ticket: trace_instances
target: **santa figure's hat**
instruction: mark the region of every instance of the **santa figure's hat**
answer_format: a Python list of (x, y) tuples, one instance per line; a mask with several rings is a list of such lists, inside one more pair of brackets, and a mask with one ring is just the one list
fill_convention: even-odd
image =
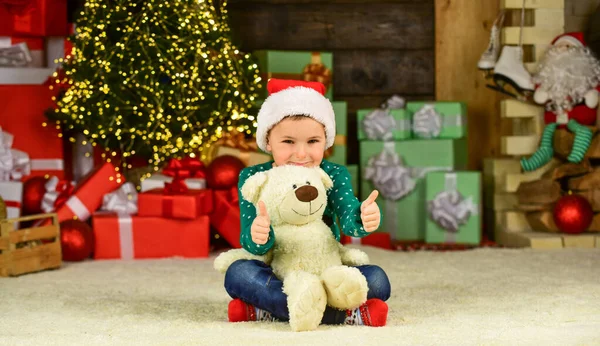
[(551, 43), (553, 46), (559, 43), (564, 42), (571, 44), (571, 46), (575, 47), (579, 47), (581, 48), (586, 46), (583, 32), (572, 32), (568, 33), (565, 33), (558, 36)]
[(258, 113), (256, 138), (258, 147), (267, 153), (267, 135), (270, 129), (287, 116), (298, 115), (304, 115), (312, 118), (324, 125), (326, 138), (325, 150), (333, 145), (336, 133), (335, 130), (335, 116), (331, 102), (324, 96), (325, 92), (325, 86), (319, 82), (313, 82), (294, 80), (284, 80), (272, 78), (267, 82), (267, 88), (269, 95), (262, 105)]

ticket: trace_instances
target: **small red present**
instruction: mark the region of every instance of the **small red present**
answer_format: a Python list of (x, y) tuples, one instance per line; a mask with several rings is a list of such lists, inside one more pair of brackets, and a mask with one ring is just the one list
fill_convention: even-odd
[(124, 183), (124, 179), (111, 163), (106, 162), (98, 167), (78, 183), (68, 198), (65, 198), (65, 202), (58, 206), (55, 212), (57, 213), (59, 222), (76, 218), (84, 221), (88, 219), (92, 213), (99, 209), (103, 201), (104, 195), (117, 189)]
[(13, 35), (36, 36), (40, 37), (47, 36), (64, 36), (68, 35), (67, 11), (67, 0), (34, 0), (32, 5), (22, 8), (8, 8), (5, 6), (0, 6), (0, 35), (7, 36)]
[(391, 237), (389, 233), (385, 232), (375, 232), (361, 238), (359, 238), (342, 235), (341, 240), (341, 244), (358, 244), (376, 247), (389, 250), (393, 250), (394, 248), (392, 244)]
[(146, 217), (109, 213), (96, 213), (92, 218), (93, 229), (95, 236), (95, 244), (94, 259), (127, 259), (162, 258), (178, 256), (188, 258), (201, 258), (209, 256), (209, 216), (201, 216), (193, 220), (180, 220), (157, 217)]
[(241, 248), (240, 237), (241, 231), (240, 210), (238, 200), (237, 186), (230, 189), (224, 190), (213, 190), (213, 202), (214, 206), (213, 211), (210, 216), (210, 223), (223, 238), (234, 248)]
[(169, 194), (163, 189), (155, 189), (138, 194), (138, 216), (142, 216), (149, 217), (153, 216), (158, 217), (182, 219), (195, 219), (202, 215), (206, 215), (211, 213), (213, 209), (213, 199), (212, 190), (205, 189), (199, 190), (189, 190), (181, 193), (173, 194)]
[[(51, 175), (64, 178), (63, 159), (63, 143), (54, 124), (48, 123), (43, 112), (54, 105), (52, 99), (54, 92), (42, 85), (0, 85), (0, 125), (4, 131), (11, 133), (14, 137), (12, 148), (25, 152), (29, 156), (31, 165), (31, 176), (42, 176)], [(26, 67), (18, 70), (28, 70)], [(25, 175), (24, 179), (29, 178)]]

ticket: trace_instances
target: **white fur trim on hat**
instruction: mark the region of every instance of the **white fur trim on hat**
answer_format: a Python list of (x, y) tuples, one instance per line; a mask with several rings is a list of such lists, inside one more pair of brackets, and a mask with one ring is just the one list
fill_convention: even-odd
[(306, 87), (298, 86), (285, 89), (272, 94), (263, 103), (258, 114), (256, 138), (257, 144), (263, 151), (268, 152), (267, 147), (267, 134), (269, 130), (287, 116), (296, 115), (307, 115), (324, 125), (326, 137), (326, 149), (333, 145), (336, 133), (335, 126), (335, 114), (331, 102), (316, 90)]
[(565, 35), (558, 37), (552, 45), (556, 45), (561, 42), (566, 42), (570, 44), (574, 47), (582, 47), (584, 46), (582, 42), (580, 40), (573, 36), (568, 34), (565, 34)]

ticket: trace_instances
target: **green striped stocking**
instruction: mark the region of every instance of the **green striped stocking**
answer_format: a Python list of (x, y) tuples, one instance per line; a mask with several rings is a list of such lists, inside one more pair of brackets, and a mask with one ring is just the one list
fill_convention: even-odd
[(546, 125), (543, 132), (539, 147), (535, 153), (531, 157), (527, 159), (525, 158), (521, 159), (521, 166), (524, 171), (532, 171), (537, 169), (541, 167), (547, 163), (552, 159), (553, 155), (553, 147), (552, 142), (554, 133), (558, 124), (552, 123)]
[(581, 162), (591, 143), (592, 137), (592, 131), (587, 127), (580, 124), (574, 119), (570, 119), (567, 125), (568, 129), (575, 134), (573, 146), (571, 152), (567, 158), (568, 162), (577, 163)]

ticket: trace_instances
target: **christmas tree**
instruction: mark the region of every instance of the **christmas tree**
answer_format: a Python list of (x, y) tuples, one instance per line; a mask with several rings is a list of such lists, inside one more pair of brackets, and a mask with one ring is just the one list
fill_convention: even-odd
[(76, 35), (72, 37), (73, 51), (63, 62), (64, 78), (56, 76), (56, 84), (68, 87), (56, 100), (57, 108), (47, 114), (49, 118), (56, 121), (68, 133), (82, 133), (95, 145), (100, 145), (114, 155), (119, 152), (125, 159), (134, 155), (148, 159), (151, 164), (158, 166), (168, 158), (193, 155), (228, 132), (235, 130), (250, 135), (254, 130), (253, 107), (260, 81), (257, 66), (250, 55), (241, 53), (231, 42), (225, 1), (209, 0), (175, 0), (171, 1), (151, 0), (87, 0), (76, 22)]

